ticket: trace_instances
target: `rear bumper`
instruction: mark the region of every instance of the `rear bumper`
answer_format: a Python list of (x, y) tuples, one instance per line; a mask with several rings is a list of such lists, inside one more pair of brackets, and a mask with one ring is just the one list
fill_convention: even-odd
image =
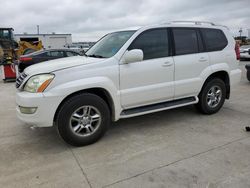
[(232, 86), (239, 83), (241, 79), (241, 77), (242, 71), (239, 69), (234, 69), (236, 70), (232, 70), (230, 73), (230, 85)]

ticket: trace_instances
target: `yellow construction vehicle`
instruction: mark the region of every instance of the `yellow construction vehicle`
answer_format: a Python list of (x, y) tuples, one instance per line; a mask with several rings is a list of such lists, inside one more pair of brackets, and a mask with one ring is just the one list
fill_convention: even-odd
[(35, 51), (37, 51), (43, 49), (42, 41), (29, 42), (25, 41), (19, 41), (19, 48), (17, 49), (17, 53), (16, 51), (18, 57), (21, 57), (19, 56), (34, 52)]
[(13, 62), (14, 62), (15, 59), (17, 59), (16, 51), (15, 50), (18, 46), (13, 37), (13, 29), (11, 28), (0, 28), (0, 41), (1, 49), (1, 54), (3, 53), (3, 55), (1, 55), (1, 62), (0, 63), (2, 71), (2, 78), (4, 81), (9, 80), (15, 79), (16, 77), (15, 67)]
[(12, 80), (16, 78), (15, 66), (14, 64), (18, 59), (21, 55), (25, 54), (39, 50), (43, 48), (42, 43), (41, 41), (33, 42), (21, 41), (18, 43), (14, 40), (13, 33), (13, 28), (0, 28), (0, 63), (2, 70), (2, 74), (3, 80)]
[(0, 45), (2, 50), (4, 54), (4, 58), (8, 57), (15, 58), (16, 58), (16, 55), (15, 50), (18, 46), (17, 42), (14, 40), (13, 35), (13, 28), (0, 28)]

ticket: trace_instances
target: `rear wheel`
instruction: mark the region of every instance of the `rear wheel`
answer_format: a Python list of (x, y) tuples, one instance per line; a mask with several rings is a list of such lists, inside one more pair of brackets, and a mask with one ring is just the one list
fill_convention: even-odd
[(64, 103), (59, 112), (57, 118), (56, 122), (59, 134), (64, 140), (66, 142), (74, 146), (82, 146), (94, 143), (102, 137), (106, 131), (110, 123), (110, 114), (108, 106), (104, 100), (98, 96), (91, 94), (85, 93), (87, 94), (82, 94), (74, 96)]
[(226, 93), (226, 88), (225, 83), (220, 79), (216, 78), (211, 80), (206, 83), (205, 84), (200, 94), (199, 95), (199, 102), (196, 106), (198, 110), (202, 113), (207, 114), (213, 114), (219, 111), (223, 105), (225, 101)]

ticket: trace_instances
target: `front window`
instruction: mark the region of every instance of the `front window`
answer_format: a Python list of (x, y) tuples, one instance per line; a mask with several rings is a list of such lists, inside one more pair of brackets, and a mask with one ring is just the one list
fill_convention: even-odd
[(167, 29), (152, 29), (154, 30), (149, 30), (139, 35), (133, 42), (128, 49), (128, 50), (137, 49), (141, 49), (143, 52), (144, 57), (143, 59), (145, 60), (159, 58), (165, 57), (169, 56), (169, 50), (168, 46), (169, 46), (168, 38)]
[(128, 40), (135, 32), (136, 31), (123, 31), (121, 32), (117, 32), (109, 34), (105, 36), (91, 48), (86, 52), (86, 56), (90, 57), (103, 58), (108, 58), (114, 56), (120, 49)]
[(1, 30), (0, 33), (0, 38), (6, 39), (10, 39), (11, 37), (9, 30)]

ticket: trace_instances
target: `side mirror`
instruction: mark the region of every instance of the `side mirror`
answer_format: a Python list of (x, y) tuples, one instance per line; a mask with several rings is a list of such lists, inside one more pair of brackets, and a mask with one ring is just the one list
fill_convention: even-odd
[(125, 63), (131, 63), (141, 61), (143, 60), (143, 51), (140, 49), (134, 49), (126, 52), (124, 57)]

